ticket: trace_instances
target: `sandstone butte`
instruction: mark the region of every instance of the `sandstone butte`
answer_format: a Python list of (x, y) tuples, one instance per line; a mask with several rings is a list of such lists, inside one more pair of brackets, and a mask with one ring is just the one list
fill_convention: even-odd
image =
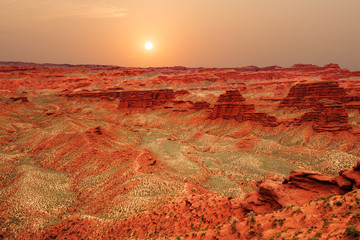
[(272, 66), (262, 68), (254, 66), (227, 69), (174, 67), (154, 68), (129, 68), (101, 65), (64, 65), (0, 62), (0, 157), (0, 239), (250, 239), (359, 239), (360, 223), (360, 83), (360, 72), (340, 68), (337, 64), (329, 64), (322, 67), (308, 64), (296, 64), (288, 68)]

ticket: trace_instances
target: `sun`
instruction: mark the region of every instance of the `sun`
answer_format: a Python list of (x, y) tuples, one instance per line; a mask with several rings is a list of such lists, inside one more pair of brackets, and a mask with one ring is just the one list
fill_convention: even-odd
[(153, 46), (152, 42), (147, 42), (145, 43), (145, 47), (147, 50), (151, 50), (153, 47)]

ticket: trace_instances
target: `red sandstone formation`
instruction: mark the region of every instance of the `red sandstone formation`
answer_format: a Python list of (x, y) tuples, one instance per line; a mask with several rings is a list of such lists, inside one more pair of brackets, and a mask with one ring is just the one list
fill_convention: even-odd
[(172, 90), (155, 90), (153, 91), (126, 91), (120, 92), (119, 96), (120, 100), (118, 107), (120, 109), (125, 109), (138, 108), (142, 109), (151, 108), (159, 106), (163, 106), (165, 103), (174, 98), (174, 91)]
[(283, 99), (280, 104), (280, 107), (294, 107), (300, 109), (304, 109), (313, 107), (318, 104), (321, 99), (327, 99), (336, 101), (341, 102), (342, 98), (346, 96), (346, 92), (344, 88), (340, 87), (337, 82), (318, 82), (314, 83), (298, 84), (291, 88), (286, 98)]
[(348, 121), (348, 114), (343, 104), (331, 101), (327, 102), (323, 101), (316, 106), (314, 110), (306, 113), (300, 119), (299, 123), (309, 122), (313, 124), (313, 129), (317, 132), (322, 132), (327, 131), (332, 132), (347, 131), (352, 128)]
[(118, 98), (120, 94), (120, 92), (116, 91), (91, 91), (93, 92), (85, 91), (81, 91), (83, 92), (78, 92), (74, 93), (74, 92), (62, 94), (59, 96), (65, 96), (69, 98), (73, 98), (77, 99), (82, 98), (92, 98), (90, 99), (99, 98), (105, 100), (112, 101)]
[(241, 113), (253, 111), (255, 110), (254, 105), (249, 104), (245, 104), (245, 100), (242, 96), (238, 90), (229, 90), (224, 94), (220, 95), (217, 104), (215, 104), (214, 110), (210, 116), (209, 118), (212, 119), (220, 118), (227, 119), (234, 119), (238, 117)]
[(178, 90), (180, 91), (176, 91), (175, 94), (178, 95), (185, 95), (190, 93), (186, 90)]
[(190, 107), (193, 109), (197, 111), (203, 110), (204, 109), (208, 109), (210, 108), (210, 104), (208, 102), (204, 101), (198, 101), (194, 103), (193, 102), (193, 107)]
[(255, 108), (253, 104), (246, 104), (245, 100), (238, 90), (229, 90), (224, 94), (220, 95), (218, 102), (215, 104), (214, 109), (209, 118), (212, 119), (222, 118), (225, 119), (234, 119), (240, 122), (247, 121), (252, 121), (261, 123), (264, 126), (269, 126), (273, 127), (278, 125), (276, 118), (265, 113), (260, 113), (255, 111)]
[(246, 210), (261, 213), (273, 211), (277, 209), (291, 205), (302, 205), (309, 201), (322, 196), (326, 196), (330, 194), (343, 194), (355, 188), (359, 188), (360, 184), (360, 161), (353, 168), (340, 171), (339, 175), (335, 177), (324, 176), (321, 172), (297, 170), (291, 172), (290, 176), (284, 178), (282, 183), (273, 179), (265, 179), (257, 182), (258, 190), (259, 191), (248, 194), (241, 202), (241, 206)]
[[(347, 131), (352, 128), (348, 121), (348, 117), (347, 108), (355, 108), (351, 104), (347, 107), (341, 102), (351, 102), (358, 99), (347, 96), (345, 89), (339, 86), (338, 82), (321, 82), (319, 83), (297, 84), (291, 88), (288, 95), (280, 103), (281, 108), (287, 107), (301, 109), (312, 108), (312, 110), (304, 114), (299, 120), (295, 120), (295, 125), (301, 124), (307, 122), (312, 123), (314, 131), (318, 132), (322, 132), (326, 131), (331, 132)], [(328, 67), (336, 68), (335, 64)]]

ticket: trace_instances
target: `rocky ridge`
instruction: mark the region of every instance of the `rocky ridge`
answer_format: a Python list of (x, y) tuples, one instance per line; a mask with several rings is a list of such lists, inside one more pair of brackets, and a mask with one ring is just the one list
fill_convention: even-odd
[(296, 170), (291, 172), (289, 176), (284, 178), (282, 182), (271, 178), (257, 181), (258, 191), (248, 194), (241, 202), (241, 206), (248, 211), (253, 211), (259, 213), (269, 212), (291, 205), (302, 205), (309, 201), (322, 196), (326, 196), (330, 194), (344, 194), (360, 187), (360, 162), (351, 169), (347, 169), (340, 171), (338, 176), (331, 177), (326, 176), (319, 172), (313, 171)]

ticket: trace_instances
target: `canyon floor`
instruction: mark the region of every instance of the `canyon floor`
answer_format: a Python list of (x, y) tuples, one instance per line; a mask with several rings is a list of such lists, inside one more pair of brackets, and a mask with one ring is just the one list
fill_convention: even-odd
[(306, 64), (297, 64), (287, 68), (273, 66), (261, 68), (253, 66), (226, 69), (173, 67), (163, 68), (128, 68), (115, 66), (32, 64), (0, 62), (0, 239), (324, 239), (359, 239), (360, 221), (360, 71), (350, 71), (332, 63), (322, 67)]

